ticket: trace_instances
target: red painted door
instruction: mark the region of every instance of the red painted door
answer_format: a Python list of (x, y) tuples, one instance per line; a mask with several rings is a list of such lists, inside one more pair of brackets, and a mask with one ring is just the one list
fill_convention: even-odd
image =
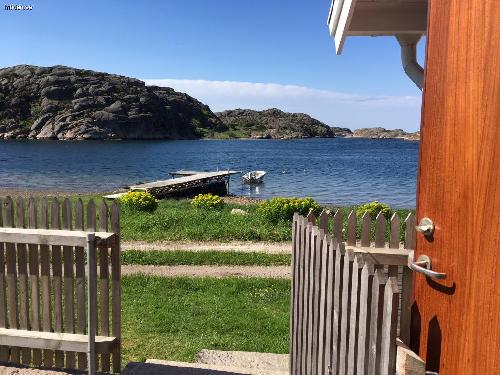
[(447, 274), (447, 279), (441, 280), (426, 277), (415, 272), (415, 301), (412, 319), (412, 347), (426, 362), (427, 370), (444, 375), (459, 375), (500, 374), (500, 119), (500, 0), (430, 0), (421, 138), (421, 150), (418, 181), (417, 222), (424, 217), (430, 218), (436, 226), (432, 239), (418, 233), (415, 258), (425, 254), (431, 259), (433, 270)]

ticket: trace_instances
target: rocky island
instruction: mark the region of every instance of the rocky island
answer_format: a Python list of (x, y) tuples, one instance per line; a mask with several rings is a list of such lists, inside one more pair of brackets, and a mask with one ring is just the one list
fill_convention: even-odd
[(350, 135), (351, 131), (346, 128), (331, 127), (317, 120), (306, 114), (300, 113), (287, 113), (275, 108), (259, 111), (247, 109), (236, 109), (215, 113), (227, 127), (229, 130), (217, 136), (227, 138), (279, 139), (308, 138), (332, 138), (338, 136), (343, 136)]
[(0, 70), (0, 139), (44, 139), (67, 140), (110, 139), (188, 139), (211, 138), (288, 138), (333, 137), (337, 135), (350, 133), (349, 129), (331, 128), (325, 124), (304, 114), (293, 114), (274, 109), (264, 111), (236, 110), (214, 114), (207, 105), (188, 95), (167, 87), (146, 86), (144, 82), (133, 78), (61, 66), (43, 67), (20, 65)]
[(383, 139), (394, 139), (415, 140), (419, 141), (420, 137), (420, 132), (409, 133), (401, 129), (395, 129), (391, 130), (380, 127), (376, 127), (372, 128), (364, 128), (356, 129), (351, 136), (360, 138)]

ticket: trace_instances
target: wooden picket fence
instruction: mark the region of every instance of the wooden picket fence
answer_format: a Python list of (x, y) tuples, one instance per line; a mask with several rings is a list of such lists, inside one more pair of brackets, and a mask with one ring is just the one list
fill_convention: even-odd
[[(27, 244), (0, 242), (0, 329), (25, 330), (36, 332), (50, 332), (74, 334), (59, 337), (83, 337), (87, 332), (87, 291), (86, 255), (82, 246), (69, 246), (47, 245), (46, 237), (40, 236), (40, 242)], [(56, 198), (26, 199), (19, 198), (15, 201), (7, 197), (0, 200), (0, 228), (35, 228), (70, 231), (113, 232), (113, 242), (101, 243), (93, 253), (98, 261), (95, 271), (90, 271), (90, 284), (99, 289), (92, 292), (97, 302), (92, 318), (97, 320), (95, 326), (97, 335), (106, 338), (112, 337), (112, 346), (97, 354), (100, 372), (121, 372), (120, 338), (121, 334), (121, 275), (119, 235), (120, 229), (119, 207), (116, 203), (109, 207), (104, 201), (98, 206), (91, 200), (85, 206), (80, 198), (73, 204), (68, 198), (61, 202)], [(88, 363), (85, 351), (64, 351), (47, 349), (43, 346), (23, 347), (0, 346), (0, 361), (26, 365), (83, 370), (87, 369)], [(70, 344), (65, 348), (74, 348)]]
[(371, 235), (371, 218), (366, 213), (361, 220), (361, 238), (356, 237), (357, 218), (353, 212), (349, 215), (346, 228), (342, 227), (342, 218), (339, 210), (333, 216), (333, 232), (328, 234), (330, 215), (324, 210), (317, 220), (311, 212), (307, 218), (295, 214), (293, 222), (292, 291), (291, 310), (290, 373), (303, 375), (330, 374), (394, 374), (396, 363), (396, 339), (398, 332), (403, 342), (409, 342), (412, 277), (407, 266), (407, 260), (410, 249), (414, 247), (414, 217), (410, 214), (406, 221), (405, 243), (400, 244), (400, 219), (394, 215), (391, 219), (389, 241), (385, 243), (386, 220), (381, 214), (376, 219), (374, 239)]

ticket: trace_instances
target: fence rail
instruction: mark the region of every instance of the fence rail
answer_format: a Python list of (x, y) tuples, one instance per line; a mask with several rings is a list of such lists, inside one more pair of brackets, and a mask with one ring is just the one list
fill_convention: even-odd
[[(411, 298), (411, 282), (405, 281), (405, 273), (400, 254), (400, 223), (394, 215), (391, 221), (389, 241), (385, 241), (386, 221), (379, 215), (376, 220), (374, 242), (372, 238), (371, 220), (368, 215), (363, 216), (360, 239), (356, 237), (356, 217), (350, 214), (346, 231), (341, 227), (342, 219), (337, 213), (333, 217), (333, 230), (331, 235), (326, 232), (330, 227), (328, 214), (324, 211), (317, 219), (310, 213), (307, 218), (295, 214), (293, 222), (292, 290), (291, 313), (290, 374), (394, 374), (396, 363), (396, 339), (399, 321), (401, 325), (400, 336), (409, 335), (409, 314), (406, 310), (407, 299)], [(413, 226), (414, 219), (411, 215), (406, 221), (405, 247), (412, 247), (414, 243)], [(373, 254), (383, 247), (394, 251), (383, 250), (385, 265), (373, 261), (373, 257), (367, 256), (373, 248)], [(402, 300), (403, 309), (399, 314), (400, 294), (402, 288), (405, 296)], [(343, 242), (346, 233), (347, 245)]]
[[(119, 239), (120, 223), (118, 206), (114, 204), (110, 207), (103, 201), (98, 208), (91, 199), (85, 206), (80, 198), (73, 203), (67, 198), (62, 203), (57, 199), (18, 199), (14, 202), (9, 196), (0, 200), (0, 228), (18, 228), (49, 229), (49, 231), (29, 231), (41, 236), (39, 243), (32, 241), (28, 244), (16, 242), (0, 242), (0, 329), (7, 336), (17, 329), (24, 337), (16, 337), (17, 343), (33, 341), (33, 347), (0, 346), (0, 361), (28, 365), (85, 370), (88, 366), (86, 354), (76, 343), (61, 348), (54, 337), (82, 340), (87, 330), (86, 268), (87, 259), (81, 242), (65, 241), (60, 233), (51, 245), (45, 239), (56, 230), (97, 232), (114, 232), (113, 241), (100, 243), (96, 252), (98, 272), (92, 271), (95, 276), (90, 283), (98, 285), (99, 291), (95, 308), (96, 333), (101, 341), (112, 336), (114, 344), (108, 349), (98, 343), (100, 370), (104, 372), (120, 372), (121, 302), (120, 249)], [(52, 340), (54, 346), (47, 350), (41, 343), (47, 345)], [(47, 333), (36, 336), (37, 331)], [(16, 231), (4, 230), (8, 234)], [(51, 336), (51, 332), (62, 334)]]

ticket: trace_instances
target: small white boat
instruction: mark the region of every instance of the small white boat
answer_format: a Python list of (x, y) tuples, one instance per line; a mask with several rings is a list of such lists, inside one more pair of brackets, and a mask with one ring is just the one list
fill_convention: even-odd
[(250, 171), (242, 176), (243, 183), (254, 184), (262, 183), (265, 176), (267, 172), (263, 171)]

